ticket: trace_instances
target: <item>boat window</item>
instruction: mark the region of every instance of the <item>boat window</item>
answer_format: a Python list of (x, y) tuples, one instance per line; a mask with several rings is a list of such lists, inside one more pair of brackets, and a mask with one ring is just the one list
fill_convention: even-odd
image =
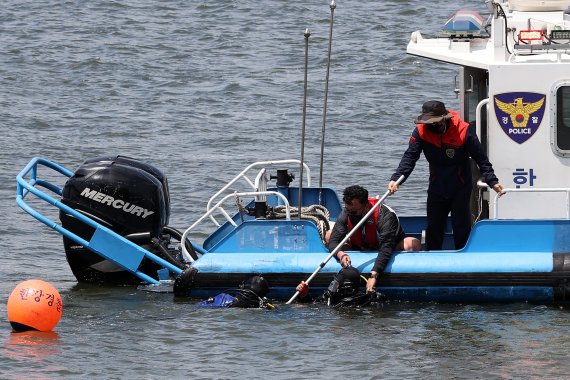
[(570, 154), (570, 86), (563, 86), (558, 88), (556, 96), (557, 112), (556, 140), (556, 144), (559, 151), (564, 151)]

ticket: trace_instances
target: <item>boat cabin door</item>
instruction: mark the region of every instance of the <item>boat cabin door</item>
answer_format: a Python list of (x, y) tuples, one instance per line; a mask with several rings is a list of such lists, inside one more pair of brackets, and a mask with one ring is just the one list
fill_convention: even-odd
[[(476, 121), (478, 121), (477, 129), (477, 133), (487, 155), (487, 107), (483, 101), (488, 98), (488, 75), (487, 70), (470, 67), (462, 67), (459, 77), (456, 78), (455, 91), (459, 99), (459, 111), (462, 119), (475, 125)], [(473, 160), (471, 163), (473, 176), (472, 178), (473, 188), (471, 198), (471, 213), (473, 223), (477, 220), (489, 218), (489, 194), (487, 190), (478, 188), (477, 182), (480, 177), (479, 169)], [(478, 110), (480, 104), (483, 106)], [(476, 118), (479, 113), (479, 120)]]

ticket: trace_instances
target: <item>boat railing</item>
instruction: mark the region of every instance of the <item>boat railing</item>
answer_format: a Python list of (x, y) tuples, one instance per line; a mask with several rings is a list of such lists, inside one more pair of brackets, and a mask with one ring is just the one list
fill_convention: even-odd
[[(515, 193), (527, 192), (528, 193), (550, 193), (555, 192), (562, 193), (566, 193), (566, 218), (570, 219), (570, 188), (510, 188), (506, 188), (502, 191), (505, 194), (510, 192)], [(493, 219), (498, 219), (499, 209), (499, 201), (503, 194), (496, 194), (493, 203), (494, 214)]]
[[(224, 186), (209, 199), (206, 207), (207, 213), (211, 210), (212, 206), (222, 194), (226, 192), (231, 186), (241, 179), (245, 180), (249, 186), (253, 191), (259, 193), (255, 195), (262, 195), (258, 191), (265, 191), (264, 187), (260, 186), (260, 175), (257, 175), (256, 180), (252, 181), (247, 175), (250, 170), (254, 168), (263, 167), (262, 172), (268, 166), (274, 166), (286, 164), (296, 164), (301, 165), (301, 161), (296, 159), (288, 159), (284, 160), (262, 161), (252, 163), (243, 170)], [(307, 173), (307, 186), (311, 186), (311, 181), (310, 170), (307, 164), (303, 162), (304, 171)], [(207, 215), (218, 228), (220, 225), (213, 216), (211, 212)]]
[(546, 45), (520, 44), (516, 44), (512, 52), (509, 56), (508, 61), (510, 63), (516, 63), (516, 57), (526, 57), (533, 56), (535, 59), (537, 55), (556, 56), (556, 62), (568, 61), (570, 59), (566, 57), (570, 52), (570, 44), (550, 44)]
[[(16, 202), (21, 208), (33, 217), (64, 236), (89, 249), (138, 277), (142, 280), (154, 284), (159, 284), (159, 281), (139, 270), (140, 265), (145, 258), (156, 263), (177, 275), (182, 273), (181, 269), (141, 247), (64, 203), (60, 200), (54, 198), (37, 187), (43, 187), (61, 198), (63, 194), (63, 189), (48, 181), (38, 177), (39, 166), (49, 168), (68, 178), (75, 174), (63, 167), (48, 160), (35, 156), (16, 177), (17, 181)], [(88, 239), (83, 238), (37, 211), (26, 202), (26, 197), (31, 194), (48, 203), (94, 229), (92, 236)]]
[[(200, 218), (185, 230), (180, 241), (186, 241), (182, 239), (187, 239), (190, 232), (207, 218), (211, 218), (214, 213), (218, 212), (223, 215), (227, 222), (231, 224), (235, 229), (238, 225), (222, 206), (228, 199), (233, 198), (237, 199), (243, 196), (261, 196), (265, 197), (269, 195), (275, 195), (283, 201), (283, 205), (285, 206), (286, 220), (291, 220), (290, 211), (290, 205), (286, 196), (276, 191), (253, 191), (251, 192), (235, 192), (225, 196), (213, 206), (209, 206), (207, 212), (203, 214)], [(182, 244), (182, 253), (186, 261), (193, 262), (194, 260), (186, 248)], [(203, 254), (206, 252), (201, 252), (199, 253)]]
[[(482, 136), (481, 132), (482, 126), (482, 109), (484, 106), (488, 106), (489, 100), (489, 98), (485, 98), (478, 103), (476, 107), (476, 133), (478, 137)], [(485, 147), (485, 151), (488, 152), (488, 142)]]

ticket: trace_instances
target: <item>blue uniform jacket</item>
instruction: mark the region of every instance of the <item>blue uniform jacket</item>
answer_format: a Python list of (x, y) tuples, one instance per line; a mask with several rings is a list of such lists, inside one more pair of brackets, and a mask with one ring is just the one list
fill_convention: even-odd
[(452, 198), (458, 193), (471, 191), (471, 170), (469, 157), (473, 158), (480, 170), (485, 182), (491, 187), (499, 182), (476, 134), (474, 126), (462, 121), (456, 111), (450, 111), (453, 115), (449, 128), (443, 135), (430, 131), (425, 124), (419, 124), (414, 130), (410, 138), (408, 148), (404, 154), (396, 171), (391, 178), (394, 182), (403, 174), (406, 180), (412, 172), (422, 150), (428, 162), (430, 174), (429, 181), (428, 193), (432, 193), (448, 198)]

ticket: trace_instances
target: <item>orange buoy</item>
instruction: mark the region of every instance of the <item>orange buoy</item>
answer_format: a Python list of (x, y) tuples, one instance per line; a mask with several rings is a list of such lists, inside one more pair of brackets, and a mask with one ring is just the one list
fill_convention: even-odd
[(8, 299), (7, 308), (8, 319), (13, 329), (18, 332), (30, 330), (47, 331), (51, 331), (58, 323), (61, 317), (63, 309), (63, 303), (60, 294), (50, 283), (36, 279), (24, 281), (15, 287)]

